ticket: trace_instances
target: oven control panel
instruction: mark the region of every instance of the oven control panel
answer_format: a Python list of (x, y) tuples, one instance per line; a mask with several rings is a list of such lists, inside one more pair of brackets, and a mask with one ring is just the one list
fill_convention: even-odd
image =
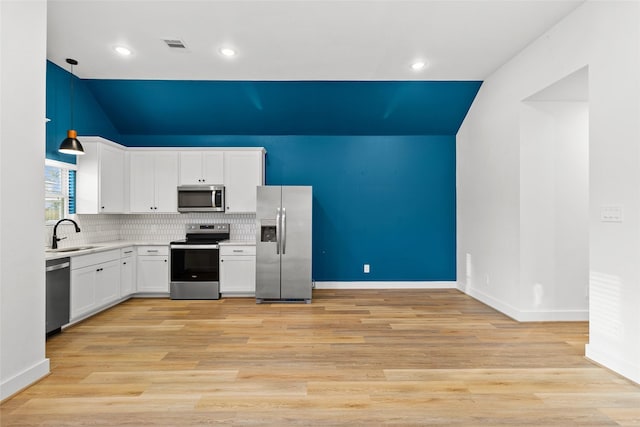
[(226, 223), (222, 224), (186, 224), (186, 232), (191, 234), (196, 233), (228, 233), (230, 228), (230, 224)]

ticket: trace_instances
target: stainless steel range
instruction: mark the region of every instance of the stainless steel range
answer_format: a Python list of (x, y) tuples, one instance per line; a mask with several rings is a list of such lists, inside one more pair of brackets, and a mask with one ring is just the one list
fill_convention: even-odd
[(229, 239), (230, 224), (186, 224), (186, 239), (179, 241), (170, 242), (170, 299), (219, 299), (220, 295), (219, 288), (219, 242)]

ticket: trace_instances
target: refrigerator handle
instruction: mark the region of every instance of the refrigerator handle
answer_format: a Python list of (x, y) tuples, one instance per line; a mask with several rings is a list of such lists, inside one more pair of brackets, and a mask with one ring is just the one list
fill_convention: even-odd
[(287, 235), (286, 222), (286, 208), (282, 208), (282, 229), (281, 233), (282, 241), (282, 255), (286, 254), (286, 239)]
[(281, 224), (281, 217), (280, 208), (277, 208), (276, 211), (276, 252), (279, 256), (280, 252), (281, 236), (280, 222)]

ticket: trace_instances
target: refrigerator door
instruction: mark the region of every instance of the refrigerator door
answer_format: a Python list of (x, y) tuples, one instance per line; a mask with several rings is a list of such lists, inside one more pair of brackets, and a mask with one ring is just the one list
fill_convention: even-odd
[(308, 186), (282, 186), (281, 237), (281, 299), (291, 299), (310, 300), (312, 295), (312, 274), (311, 270), (312, 240), (312, 187)]
[(257, 227), (256, 250), (256, 299), (280, 299), (280, 253), (281, 233), (281, 186), (258, 186), (257, 191), (257, 206), (256, 215)]

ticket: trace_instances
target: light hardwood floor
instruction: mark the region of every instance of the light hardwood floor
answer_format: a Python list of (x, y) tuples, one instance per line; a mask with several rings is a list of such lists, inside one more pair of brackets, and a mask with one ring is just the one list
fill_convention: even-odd
[(332, 291), (316, 290), (312, 304), (256, 304), (253, 299), (225, 299), (217, 301), (175, 301), (160, 299), (133, 299), (64, 331), (47, 342), (47, 356), (51, 361), (51, 375), (1, 405), (0, 414), (1, 426), (200, 426), (223, 425), (315, 426), (338, 425), (450, 426), (505, 425), (532, 426), (597, 426), (640, 425), (640, 387), (583, 358), (588, 332), (587, 323), (518, 323), (455, 290)]

